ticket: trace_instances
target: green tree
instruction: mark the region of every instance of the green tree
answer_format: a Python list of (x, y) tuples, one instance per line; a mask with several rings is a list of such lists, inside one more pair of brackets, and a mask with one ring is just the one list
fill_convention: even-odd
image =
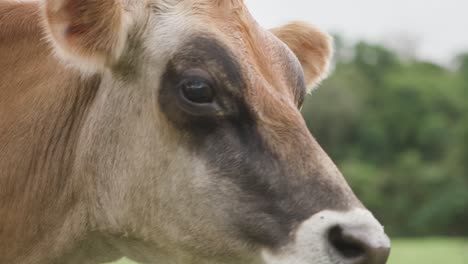
[(340, 37), (334, 73), (307, 101), (303, 109), (303, 113), (310, 129), (324, 148), (338, 164), (359, 197), (385, 224), (390, 234), (399, 235), (468, 235), (468, 158), (468, 53), (458, 57), (456, 70), (411, 58), (403, 58), (395, 52), (383, 46), (361, 42), (351, 46)]

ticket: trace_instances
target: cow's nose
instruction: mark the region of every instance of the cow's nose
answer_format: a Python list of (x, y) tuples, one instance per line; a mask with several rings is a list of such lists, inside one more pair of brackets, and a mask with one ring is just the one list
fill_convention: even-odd
[(262, 256), (265, 264), (312, 264), (316, 263), (331, 264), (385, 264), (389, 255), (390, 247), (390, 241), (382, 226), (369, 211), (361, 208), (356, 208), (346, 212), (332, 211), (326, 210), (315, 214), (305, 221), (297, 228), (292, 241), (278, 250), (273, 251), (269, 250), (264, 250)]
[(386, 264), (390, 251), (390, 241), (385, 234), (372, 232), (366, 226), (341, 224), (331, 227), (328, 233), (328, 240), (332, 248), (346, 263), (353, 264)]

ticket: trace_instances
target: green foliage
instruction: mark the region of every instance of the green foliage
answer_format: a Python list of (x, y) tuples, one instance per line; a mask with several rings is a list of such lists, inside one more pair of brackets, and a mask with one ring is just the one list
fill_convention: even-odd
[(307, 101), (303, 113), (311, 131), (324, 148), (337, 163), (357, 194), (385, 225), (388, 232), (393, 235), (445, 235), (468, 236), (468, 53), (457, 57), (457, 69), (450, 69), (430, 63), (401, 57), (385, 47), (361, 42), (353, 46), (348, 46), (340, 38), (337, 55), (336, 69), (329, 79)]

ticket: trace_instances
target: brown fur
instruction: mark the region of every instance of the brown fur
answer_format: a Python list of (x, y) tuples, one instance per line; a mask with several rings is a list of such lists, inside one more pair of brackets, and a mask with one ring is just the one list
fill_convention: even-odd
[[(0, 71), (2, 75), (0, 86), (0, 254), (4, 263), (60, 263), (61, 259), (79, 249), (96, 226), (90, 219), (97, 218), (87, 206), (92, 203), (97, 204), (93, 209), (104, 207), (96, 197), (87, 197), (92, 184), (100, 185), (102, 178), (92, 182), (87, 178), (81, 178), (75, 173), (77, 152), (78, 138), (84, 126), (84, 121), (98, 91), (101, 79), (98, 75), (87, 77), (60, 62), (54, 54), (70, 59), (105, 67), (115, 62), (124, 48), (122, 35), (126, 36), (125, 12), (121, 1), (105, 0), (101, 1), (51, 0), (45, 8), (44, 19), (40, 16), (40, 6), (36, 3), (0, 2)], [(249, 14), (241, 1), (217, 1), (214, 9), (211, 1), (199, 1), (198, 7), (194, 6), (193, 11), (206, 22), (217, 25), (213, 30), (238, 56), (248, 80), (247, 99), (262, 126), (260, 132), (267, 140), (273, 149), (281, 153), (286, 161), (290, 155), (303, 157), (298, 161), (302, 169), (307, 169), (306, 165), (320, 149), (308, 132), (297, 108), (297, 91), (305, 87), (293, 87), (296, 83), (285, 71), (300, 79), (302, 73), (294, 65), (294, 60), (285, 47), (278, 45), (277, 39), (260, 28)], [(307, 82), (316, 83), (323, 75), (331, 50), (328, 38), (312, 27), (300, 24), (293, 24), (285, 28), (273, 30), (275, 34), (288, 45), (299, 58), (305, 70)], [(116, 220), (99, 211), (101, 218), (109, 217), (102, 222), (118, 225)], [(148, 184), (138, 183), (135, 179), (134, 193), (139, 193)], [(129, 221), (134, 229), (145, 229), (135, 220)], [(124, 200), (130, 198), (106, 197), (101, 200)], [(143, 202), (132, 207), (148, 210)], [(137, 220), (155, 221), (144, 216)], [(43, 34), (43, 23), (49, 35)], [(307, 148), (309, 154), (298, 153)], [(102, 156), (110, 153), (102, 150)], [(94, 172), (97, 168), (86, 168)], [(99, 143), (108, 141), (105, 137)], [(112, 150), (119, 148), (105, 146)], [(116, 188), (108, 193), (121, 190)], [(144, 238), (151, 233), (146, 231)], [(164, 182), (172, 179), (158, 180)], [(90, 156), (96, 159), (103, 157)]]
[(50, 47), (42, 40), (39, 11), (37, 3), (14, 4), (10, 2), (0, 2), (0, 47), (2, 62), (0, 66), (2, 77), (0, 84), (0, 212), (0, 251), (4, 263), (33, 263), (33, 260), (22, 259), (29, 255), (35, 255), (40, 251), (46, 251), (51, 258), (60, 254), (65, 244), (56, 244), (60, 232), (66, 230), (71, 238), (79, 233), (73, 226), (84, 219), (83, 211), (76, 202), (80, 192), (69, 177), (73, 158), (76, 139), (76, 133), (81, 125), (81, 118), (86, 110), (86, 105), (93, 93), (81, 86), (88, 82), (79, 81), (79, 75), (66, 69), (52, 56)]

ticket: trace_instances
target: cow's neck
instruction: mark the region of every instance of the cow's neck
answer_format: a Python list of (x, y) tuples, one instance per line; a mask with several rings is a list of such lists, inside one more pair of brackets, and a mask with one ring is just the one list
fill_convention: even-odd
[[(42, 36), (40, 25), (38, 3), (0, 2), (0, 70), (1, 74), (0, 90), (0, 255), (4, 263), (55, 263), (59, 258), (61, 263), (69, 262), (64, 259), (66, 252), (74, 251), (74, 243), (86, 238), (87, 211), (81, 203), (83, 193), (80, 180), (73, 177), (75, 150), (82, 125), (100, 83), (100, 77), (80, 77), (75, 71), (63, 66), (51, 53), (51, 48)], [(77, 259), (75, 255), (68, 258)]]

